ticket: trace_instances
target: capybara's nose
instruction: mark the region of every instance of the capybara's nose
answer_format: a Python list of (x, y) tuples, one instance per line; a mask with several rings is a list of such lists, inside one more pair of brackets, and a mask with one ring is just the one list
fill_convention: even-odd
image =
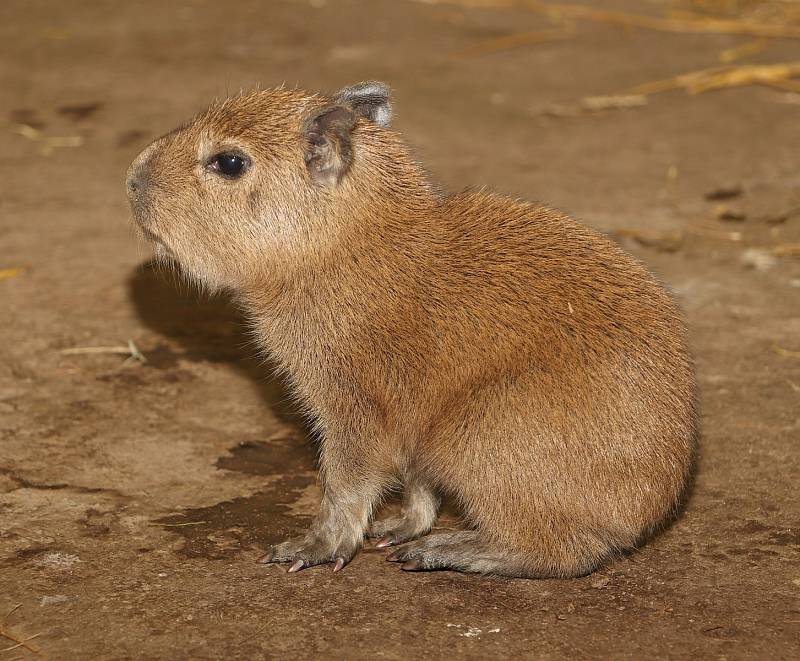
[(151, 179), (152, 165), (151, 160), (155, 143), (152, 143), (136, 157), (127, 170), (126, 179), (126, 188), (129, 199), (131, 203), (141, 202), (151, 185)]
[(135, 175), (127, 177), (127, 189), (130, 194), (135, 194), (140, 190), (140, 185)]
[(151, 192), (152, 185), (150, 171), (147, 161), (140, 157), (129, 167), (126, 177), (126, 187), (127, 195), (134, 219), (141, 225), (147, 224), (150, 218)]
[(129, 198), (135, 198), (143, 193), (147, 186), (147, 176), (144, 168), (141, 164), (134, 163), (129, 169), (127, 174), (126, 185)]

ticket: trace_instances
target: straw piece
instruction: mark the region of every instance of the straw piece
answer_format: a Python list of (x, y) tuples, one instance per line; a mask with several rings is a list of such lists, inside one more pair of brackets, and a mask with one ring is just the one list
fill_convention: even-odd
[(800, 61), (765, 65), (735, 65), (714, 67), (693, 71), (663, 79), (638, 85), (627, 91), (628, 94), (648, 95), (660, 92), (683, 88), (690, 94), (698, 94), (715, 89), (753, 84), (783, 85), (796, 82), (788, 79), (800, 74)]
[(24, 648), (36, 654), (40, 653), (37, 649), (27, 644), (27, 642), (36, 638), (37, 638), (43, 634), (39, 633), (35, 634), (23, 640), (19, 640), (0, 629), (0, 635), (11, 640), (16, 641), (17, 644), (6, 648), (0, 649), (0, 652), (5, 652), (14, 650), (20, 648)]
[(643, 106), (647, 104), (647, 98), (643, 95), (611, 95), (607, 96), (596, 96), (584, 97), (580, 103), (581, 107), (587, 110), (596, 111), (610, 109), (620, 109), (638, 107)]
[(800, 243), (789, 243), (785, 244), (781, 244), (776, 246), (771, 249), (772, 254), (779, 257), (800, 257)]
[(39, 144), (39, 151), (44, 156), (50, 156), (55, 148), (72, 147), (78, 147), (82, 145), (84, 141), (82, 136), (48, 136), (43, 132), (36, 128), (25, 124), (12, 124), (11, 131), (27, 139)]
[(765, 85), (797, 94), (800, 93), (800, 81), (785, 79), (775, 79), (777, 80), (761, 81)]
[(0, 269), (0, 280), (15, 278), (25, 271), (24, 267), (15, 267), (17, 268)]
[(486, 40), (451, 53), (451, 57), (459, 59), (490, 54), (536, 44), (562, 40), (572, 37), (572, 32), (559, 29), (555, 30), (543, 30), (513, 34), (497, 38)]
[(64, 355), (78, 355), (101, 354), (119, 354), (130, 355), (130, 349), (126, 346), (93, 346), (91, 347), (78, 347), (60, 350), (60, 353)]
[(28, 644), (29, 641), (40, 636), (41, 632), (22, 640), (18, 638), (8, 630), (4, 628), (9, 617), (23, 605), (20, 603), (11, 608), (2, 619), (0, 623), (0, 636), (9, 640), (15, 643), (15, 645), (0, 650), (0, 652), (4, 652), (13, 650), (22, 647), (37, 655), (39, 654), (39, 650), (36, 648)]
[(795, 351), (786, 349), (779, 346), (773, 343), (772, 348), (774, 352), (783, 357), (792, 358), (800, 358), (800, 351)]
[(762, 38), (746, 42), (738, 46), (726, 49), (720, 52), (718, 58), (721, 63), (725, 64), (729, 64), (744, 58), (752, 56), (763, 52), (766, 48), (768, 43), (766, 39)]
[(104, 354), (118, 354), (127, 356), (125, 363), (136, 361), (142, 363), (148, 362), (146, 358), (139, 350), (132, 340), (128, 340), (127, 346), (99, 346), (77, 347), (60, 350), (61, 355), (81, 355)]

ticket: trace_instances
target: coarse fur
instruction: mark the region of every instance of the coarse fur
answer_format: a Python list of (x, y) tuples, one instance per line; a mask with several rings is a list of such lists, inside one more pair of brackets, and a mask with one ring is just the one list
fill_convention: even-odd
[[(389, 88), (380, 83), (361, 83), (330, 97), (281, 88), (247, 93), (216, 104), (184, 126), (152, 142), (129, 168), (128, 187), (136, 224), (164, 256), (205, 287), (230, 289), (246, 310), (259, 343), (279, 365), (319, 435), (323, 498), (318, 516), (307, 535), (272, 548), (262, 561), (293, 561), (292, 570), (332, 561), (339, 570), (360, 548), (366, 535), (381, 536), (380, 546), (403, 544), (390, 557), (412, 570), (446, 568), (479, 573), (534, 577), (571, 577), (589, 573), (618, 551), (631, 548), (674, 513), (688, 478), (696, 435), (695, 386), (683, 322), (672, 300), (650, 273), (611, 241), (554, 209), (478, 191), (444, 195), (433, 186), (390, 124)], [(468, 530), (426, 536), (436, 519), (440, 492), (452, 495), (463, 509)], [(376, 504), (398, 482), (405, 486), (402, 517), (370, 525)], [(249, 166), (239, 178), (221, 177), (212, 162), (221, 151), (242, 154)]]

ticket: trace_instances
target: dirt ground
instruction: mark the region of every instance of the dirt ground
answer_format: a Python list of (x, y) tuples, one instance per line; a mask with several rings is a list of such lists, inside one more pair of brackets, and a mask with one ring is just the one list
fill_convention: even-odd
[[(71, 2), (4, 0), (0, 8), (0, 192), (0, 632), (0, 659), (443, 658), (800, 659), (800, 259), (791, 255), (800, 240), (800, 95), (762, 86), (744, 86), (692, 96), (680, 91), (655, 94), (641, 107), (575, 113), (582, 97), (619, 93), (638, 84), (716, 65), (721, 51), (754, 43), (748, 36), (668, 33), (590, 21), (566, 25), (524, 8), (483, 9), (396, 0)], [(208, 300), (148, 267), (149, 251), (133, 239), (123, 187), (125, 167), (145, 144), (213, 99), (244, 87), (288, 84), (329, 91), (367, 77), (389, 81), (395, 90), (397, 125), (438, 180), (451, 189), (477, 184), (550, 203), (617, 237), (672, 287), (689, 319), (702, 393), (703, 437), (694, 486), (682, 518), (640, 550), (581, 580), (543, 581), (482, 578), (449, 572), (406, 574), (368, 547), (339, 575), (324, 566), (289, 576), (284, 567), (256, 565), (259, 549), (305, 528), (318, 502), (314, 454), (280, 384), (252, 357), (241, 321), (223, 298)], [(771, 40), (753, 46), (746, 62), (774, 63), (799, 59), (800, 40)], [(571, 29), (565, 38), (501, 49), (493, 40), (513, 33)], [(143, 364), (114, 353), (64, 353), (73, 348), (126, 346), (130, 339), (147, 360)], [(661, 15), (673, 6), (652, 1), (595, 5)]]

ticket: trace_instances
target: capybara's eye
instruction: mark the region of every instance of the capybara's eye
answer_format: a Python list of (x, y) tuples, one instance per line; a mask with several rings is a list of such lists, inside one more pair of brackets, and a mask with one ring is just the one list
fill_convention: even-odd
[(239, 154), (230, 152), (223, 152), (212, 157), (209, 162), (209, 167), (214, 171), (227, 178), (234, 179), (240, 177), (245, 171), (249, 161), (243, 156)]

